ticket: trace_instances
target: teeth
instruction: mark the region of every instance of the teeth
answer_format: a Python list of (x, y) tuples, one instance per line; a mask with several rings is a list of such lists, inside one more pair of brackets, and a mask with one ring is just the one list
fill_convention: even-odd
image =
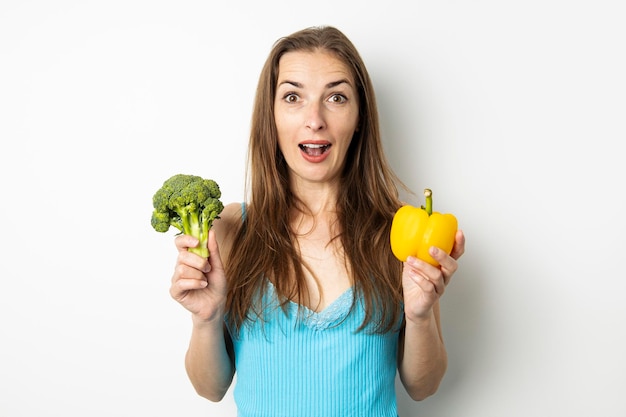
[(309, 155), (313, 156), (317, 155), (318, 156), (324, 153), (330, 146), (330, 144), (300, 144), (299, 146), (303, 151)]

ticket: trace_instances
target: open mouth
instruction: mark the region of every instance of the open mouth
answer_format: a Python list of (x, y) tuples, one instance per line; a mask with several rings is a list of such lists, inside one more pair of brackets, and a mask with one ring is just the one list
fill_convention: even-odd
[(319, 156), (325, 153), (331, 146), (330, 144), (298, 144), (299, 148), (305, 153), (310, 156)]

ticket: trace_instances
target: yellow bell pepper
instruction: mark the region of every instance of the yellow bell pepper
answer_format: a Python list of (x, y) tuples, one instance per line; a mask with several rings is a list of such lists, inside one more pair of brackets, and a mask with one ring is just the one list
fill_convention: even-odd
[(405, 262), (409, 256), (416, 257), (438, 267), (438, 262), (430, 256), (429, 251), (430, 247), (435, 246), (450, 254), (453, 246), (458, 226), (456, 217), (451, 214), (443, 214), (436, 212), (432, 212), (432, 193), (431, 189), (425, 189), (424, 193), (426, 201), (425, 207), (414, 207), (410, 205), (403, 206), (395, 213), (392, 223), (390, 234), (390, 241), (393, 254), (401, 261)]

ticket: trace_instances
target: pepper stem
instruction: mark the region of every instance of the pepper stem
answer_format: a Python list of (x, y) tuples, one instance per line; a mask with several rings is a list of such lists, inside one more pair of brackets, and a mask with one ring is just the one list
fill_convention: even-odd
[(425, 190), (424, 188), (425, 204), (425, 210), (429, 216), (432, 214), (433, 205), (432, 200), (432, 192), (430, 189), (426, 188)]

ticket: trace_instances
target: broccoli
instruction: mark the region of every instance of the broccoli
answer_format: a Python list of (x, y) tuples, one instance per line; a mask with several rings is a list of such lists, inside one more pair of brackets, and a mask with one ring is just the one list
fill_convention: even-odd
[(152, 227), (158, 232), (165, 233), (172, 226), (178, 229), (180, 233), (190, 235), (199, 239), (199, 245), (194, 248), (188, 250), (208, 259), (209, 255), (207, 246), (208, 234), (214, 220), (218, 218), (224, 207), (220, 200), (221, 194), (218, 184), (212, 180), (193, 175), (178, 174), (167, 179), (153, 197), (153, 205), (154, 209), (151, 220)]

